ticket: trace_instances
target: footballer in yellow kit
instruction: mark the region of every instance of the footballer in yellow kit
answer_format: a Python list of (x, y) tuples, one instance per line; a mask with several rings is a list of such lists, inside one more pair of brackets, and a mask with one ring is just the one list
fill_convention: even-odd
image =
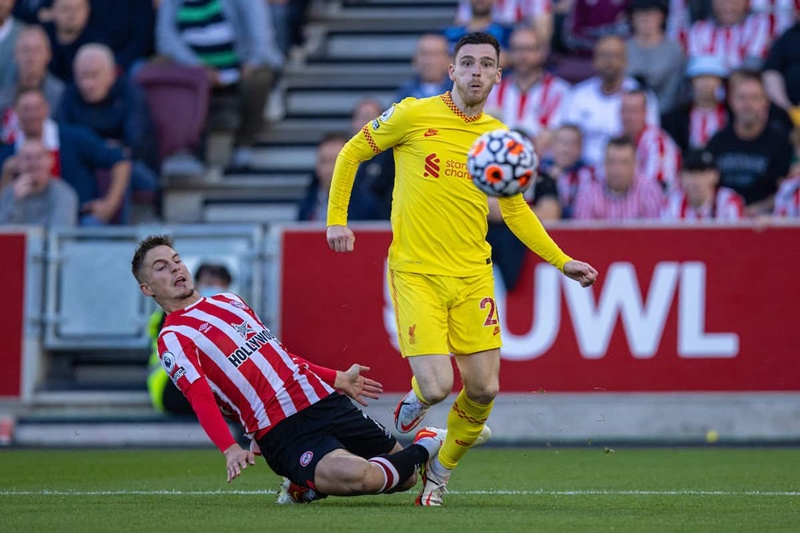
[[(473, 185), (467, 169), (467, 152), (478, 135), (505, 127), (501, 122), (481, 112), (491, 88), (500, 81), (499, 46), (493, 36), (478, 32), (468, 34), (456, 44), (453, 63), (449, 69), (453, 89), (445, 94), (423, 99), (406, 98), (366, 125), (344, 146), (337, 159), (329, 197), (327, 238), (330, 247), (339, 252), (353, 251), (355, 238), (347, 223), (347, 209), (358, 164), (385, 150), (394, 148), (395, 174), (391, 220), (393, 240), (389, 250), (389, 284), (397, 318), (401, 352), (408, 360), (413, 372), (412, 389), (395, 410), (395, 427), (404, 434), (418, 425), (429, 406), (444, 400), (452, 390), (454, 379), (449, 353), (454, 354), (464, 386), (448, 415), (446, 439), (437, 456), (430, 459), (423, 472), (424, 488), (415, 502), (419, 505), (440, 505), (451, 470), (482, 432), (498, 389), (501, 337), (495, 301), (490, 246), (486, 241), (488, 206), (487, 196)], [(529, 248), (583, 286), (591, 285), (598, 274), (590, 265), (570, 258), (553, 242), (521, 195), (498, 199), (505, 223)]]

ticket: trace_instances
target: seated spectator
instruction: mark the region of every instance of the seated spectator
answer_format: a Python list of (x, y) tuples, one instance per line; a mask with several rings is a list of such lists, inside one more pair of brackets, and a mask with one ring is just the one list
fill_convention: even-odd
[(705, 147), (709, 139), (728, 122), (728, 111), (724, 101), (724, 86), (728, 73), (721, 60), (715, 56), (699, 56), (690, 59), (686, 73), (691, 82), (691, 102), (662, 116), (662, 126), (670, 135), (684, 153), (691, 149), (699, 149)]
[(763, 77), (765, 88), (771, 101), (790, 113), (795, 125), (800, 126), (800, 11), (797, 12), (797, 22), (783, 33), (774, 43), (765, 62)]
[(651, 219), (659, 217), (663, 201), (663, 195), (660, 187), (651, 180), (639, 179), (636, 173), (635, 148), (632, 141), (626, 137), (619, 137), (609, 140), (605, 156), (605, 181), (589, 182), (579, 190), (575, 201), (574, 218), (578, 220), (597, 220), (620, 221)]
[[(611, 137), (618, 136), (622, 131), (621, 116), (620, 112), (622, 95), (625, 91), (639, 88), (640, 84), (636, 80), (625, 75), (627, 65), (625, 43), (620, 37), (611, 36), (600, 39), (597, 43), (593, 63), (597, 75), (577, 85), (572, 89), (566, 108), (564, 121), (578, 125), (582, 128), (584, 138), (583, 159), (590, 165), (597, 166), (601, 164), (606, 144)], [(657, 97), (648, 93), (647, 123), (657, 125), (659, 121)]]
[[(330, 188), (337, 156), (349, 138), (348, 134), (335, 132), (325, 135), (318, 145), (315, 175), (299, 205), (298, 220), (303, 221), (325, 221), (327, 216), (328, 201)], [(373, 197), (363, 194), (363, 188), (353, 186), (350, 202), (348, 219), (353, 220), (375, 220), (380, 219), (380, 209)]]
[[(782, 130), (788, 138), (794, 128), (794, 124), (790, 115), (786, 110), (772, 102), (768, 100), (768, 123), (778, 129)], [(741, 80), (747, 80), (751, 78), (753, 74), (757, 72), (749, 69), (736, 69), (729, 74), (727, 86), (727, 93), (730, 94)]]
[(631, 23), (634, 33), (627, 41), (628, 75), (641, 80), (655, 93), (658, 99), (660, 114), (672, 109), (677, 105), (681, 77), (675, 73), (682, 73), (684, 65), (683, 52), (678, 42), (669, 40), (665, 34), (665, 23), (668, 12), (668, 0), (633, 0), (631, 6)]
[[(496, 0), (492, 10), (492, 19), (500, 23), (512, 27), (529, 27), (535, 30), (545, 43), (549, 43), (553, 33), (553, 5), (551, 0)], [(456, 16), (456, 24), (463, 24), (471, 20), (472, 14), (469, 0), (459, 0), (458, 9)]]
[[(358, 190), (359, 197), (365, 196), (371, 198), (367, 203), (376, 206), (377, 211), (369, 213), (371, 219), (390, 220), (392, 199), (395, 172), (393, 150), (386, 150), (361, 163), (356, 174), (353, 188)], [(383, 109), (380, 103), (374, 99), (366, 98), (358, 102), (354, 107), (351, 123), (351, 135), (358, 133), (361, 129), (381, 115)]]
[(741, 67), (759, 68), (766, 56), (770, 42), (769, 18), (763, 16), (749, 13), (748, 0), (712, 0), (713, 17), (696, 22), (692, 26), (687, 37), (687, 56), (692, 57), (706, 55), (718, 56), (728, 70)]
[(794, 24), (795, 18), (800, 12), (800, 4), (795, 0), (749, 0), (749, 7), (752, 13), (765, 16), (769, 21), (768, 25), (770, 29), (769, 39), (772, 41)]
[(0, 141), (7, 144), (15, 142), (13, 135), (17, 127), (17, 120), (14, 108), (14, 104), (17, 94), (28, 89), (39, 89), (44, 94), (50, 109), (54, 111), (58, 108), (64, 88), (64, 82), (57, 78), (47, 70), (51, 56), (50, 45), (44, 30), (38, 26), (28, 26), (21, 31), (14, 50), (14, 70), (7, 83), (0, 86), (0, 110), (2, 110), (2, 130), (0, 130)]
[(772, 212), (777, 185), (788, 174), (792, 151), (787, 132), (769, 121), (768, 109), (769, 105), (759, 74), (754, 72), (739, 71), (739, 81), (731, 86), (729, 101), (733, 116), (731, 121), (726, 127), (715, 134), (706, 147), (715, 156), (721, 177), (721, 185), (735, 190), (745, 198), (746, 211), (749, 216)]
[(418, 39), (413, 61), (415, 76), (400, 87), (396, 99), (397, 103), (407, 97), (424, 98), (442, 94), (453, 87), (453, 83), (449, 76), (450, 55), (448, 51), (448, 44), (444, 36), (437, 34), (424, 34)]
[(13, 67), (13, 61), (15, 45), (23, 25), (12, 16), (12, 11), (14, 4), (14, 0), (0, 0), (0, 84), (4, 84), (8, 78), (12, 75)]
[(153, 169), (158, 169), (156, 140), (146, 100), (140, 89), (123, 73), (118, 76), (113, 54), (110, 48), (103, 44), (94, 43), (83, 46), (76, 55), (74, 67), (75, 79), (68, 84), (56, 116), (60, 124), (86, 126), (112, 146), (123, 148), (131, 159), (131, 177), (133, 190), (154, 191), (158, 190), (158, 178)]
[[(191, 405), (183, 394), (169, 377), (162, 364), (158, 348), (158, 338), (166, 318), (165, 312), (160, 307), (151, 314), (148, 324), (148, 332), (152, 347), (148, 363), (147, 387), (153, 409), (160, 413), (175, 415), (195, 415)], [(201, 297), (208, 297), (229, 291), (232, 283), (232, 277), (228, 269), (222, 264), (201, 263), (195, 273), (195, 289)]]
[(264, 124), (265, 106), (274, 78), (281, 66), (283, 58), (275, 43), (264, 2), (244, 0), (162, 0), (157, 10), (156, 41), (157, 53), (178, 64), (206, 67), (212, 87), (209, 121), (209, 127), (213, 130), (231, 131), (235, 133), (233, 163), (238, 166), (248, 166), (252, 155), (249, 149), (255, 142)]
[(641, 90), (634, 90), (623, 94), (621, 109), (621, 119), (623, 126), (623, 134), (632, 139), (636, 147), (636, 174), (638, 179), (650, 180), (658, 184), (666, 191), (679, 187), (678, 180), (681, 153), (679, 147), (661, 127), (653, 125), (647, 125), (646, 121), (647, 103), (647, 94)]
[(19, 173), (10, 185), (0, 192), (0, 224), (33, 224), (48, 227), (70, 227), (76, 225), (78, 212), (78, 197), (72, 187), (51, 174), (51, 156), (39, 140), (29, 140), (21, 146), (18, 157), (18, 165)]
[[(60, 126), (49, 118), (49, 108), (42, 92), (37, 89), (28, 89), (18, 95), (15, 107), (19, 123), (14, 143), (0, 148), (0, 164), (3, 170), (2, 184), (19, 174), (19, 163), (15, 155), (27, 140), (39, 140), (53, 156), (52, 175), (61, 177), (65, 182), (73, 187), (78, 195), (81, 225), (103, 225), (111, 223), (117, 216), (122, 223), (126, 223), (129, 198), (130, 165), (119, 149), (108, 147), (105, 142), (90, 130), (80, 126)], [(111, 174), (107, 193), (102, 195), (98, 172), (105, 169)]]
[[(486, 102), (485, 111), (494, 116), (513, 129), (519, 129), (532, 138), (548, 137), (551, 131), (561, 123), (565, 106), (571, 87), (566, 81), (545, 71), (544, 66), (547, 55), (547, 45), (531, 28), (517, 28), (511, 36), (509, 53), (511, 73), (503, 76), (501, 83), (493, 88)], [(547, 141), (540, 138), (541, 146), (546, 149)]]
[(570, 54), (587, 57), (593, 54), (599, 41), (604, 38), (613, 35), (622, 39), (626, 38), (629, 32), (627, 13), (631, 0), (574, 0), (564, 23), (563, 38), (563, 43)]
[(586, 183), (596, 181), (594, 169), (584, 164), (581, 158), (583, 140), (580, 128), (573, 124), (564, 124), (555, 130), (551, 145), (551, 157), (543, 159), (540, 164), (539, 173), (550, 177), (555, 181), (563, 219), (573, 219), (575, 197), (580, 189), (584, 188)]
[(669, 221), (687, 220), (691, 221), (700, 220), (735, 221), (742, 218), (744, 210), (744, 199), (732, 189), (719, 186), (720, 177), (713, 154), (706, 150), (691, 150), (685, 157), (681, 174), (681, 188), (672, 191), (668, 197), (662, 213), (662, 219)]
[(75, 55), (80, 47), (88, 43), (101, 41), (99, 33), (93, 28), (88, 25), (90, 10), (89, 0), (54, 0), (52, 10), (52, 22), (48, 22), (43, 25), (49, 39), (52, 52), (52, 57), (49, 67), (50, 72), (63, 81), (71, 81), (73, 76), (72, 68)]
[(449, 52), (451, 55), (455, 46), (459, 39), (468, 33), (473, 32), (484, 32), (493, 35), (499, 42), (501, 49), (500, 65), (504, 66), (508, 63), (505, 57), (505, 53), (508, 48), (512, 27), (502, 24), (493, 18), (493, 11), (495, 0), (470, 0), (471, 18), (462, 22), (457, 25), (446, 28), (443, 33), (447, 40), (449, 45)]

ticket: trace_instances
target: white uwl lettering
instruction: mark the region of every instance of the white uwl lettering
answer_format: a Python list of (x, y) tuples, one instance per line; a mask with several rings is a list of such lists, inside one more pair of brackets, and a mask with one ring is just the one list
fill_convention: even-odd
[(652, 358), (657, 351), (679, 278), (679, 264), (671, 262), (658, 263), (655, 269), (646, 302), (642, 303), (642, 297), (634, 267), (631, 263), (614, 263), (610, 267), (597, 305), (592, 291), (586, 290), (573, 281), (563, 277), (565, 295), (581, 353), (586, 359), (599, 359), (605, 355), (619, 315), (621, 319), (632, 355), (637, 358)]
[(678, 321), (678, 355), (683, 358), (735, 358), (739, 351), (739, 336), (735, 333), (705, 333), (706, 285), (706, 268), (704, 264), (699, 262), (688, 262), (683, 265), (679, 294)]
[(499, 271), (495, 270), (495, 296), (499, 310), (500, 322), (503, 333), (503, 339), (502, 358), (508, 360), (529, 360), (537, 358), (549, 350), (555, 341), (559, 331), (561, 314), (560, 306), (559, 279), (563, 274), (548, 264), (539, 264), (535, 269), (535, 278), (533, 304), (534, 306), (533, 323), (527, 333), (520, 335), (512, 334), (508, 329), (506, 321), (507, 316), (506, 291)]

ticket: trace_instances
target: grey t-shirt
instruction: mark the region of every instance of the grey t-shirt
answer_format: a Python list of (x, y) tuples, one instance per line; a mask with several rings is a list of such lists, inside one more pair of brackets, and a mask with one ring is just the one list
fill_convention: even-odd
[(665, 38), (658, 46), (650, 48), (643, 48), (633, 39), (629, 39), (626, 44), (628, 57), (627, 74), (632, 76), (642, 77), (658, 97), (659, 109), (662, 114), (674, 108), (677, 101), (684, 69), (684, 57), (681, 47), (676, 43)]
[(32, 224), (50, 227), (62, 227), (73, 226), (77, 225), (78, 207), (78, 196), (72, 187), (60, 179), (52, 179), (43, 192), (16, 200), (12, 184), (5, 187), (0, 194), (0, 223), (7, 224)]

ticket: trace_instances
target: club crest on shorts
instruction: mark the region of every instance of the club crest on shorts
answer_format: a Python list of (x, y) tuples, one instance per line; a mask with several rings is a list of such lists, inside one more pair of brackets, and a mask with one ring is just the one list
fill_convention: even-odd
[(307, 451), (302, 454), (300, 458), (300, 462), (301, 466), (306, 467), (312, 461), (313, 457), (313, 452), (311, 451)]

